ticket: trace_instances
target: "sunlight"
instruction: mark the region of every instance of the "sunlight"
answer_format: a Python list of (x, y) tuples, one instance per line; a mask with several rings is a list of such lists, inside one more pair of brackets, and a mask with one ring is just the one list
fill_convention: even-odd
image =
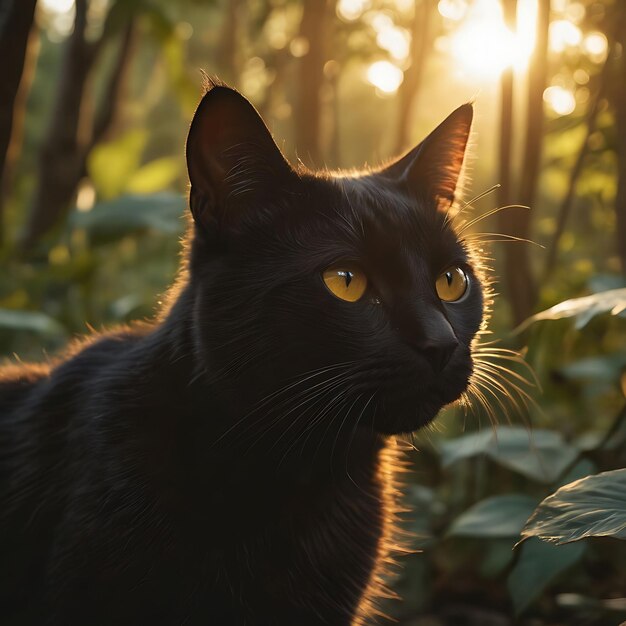
[[(535, 45), (535, 30), (536, 0), (520, 0), (518, 7), (518, 28), (516, 33), (511, 32), (505, 25), (499, 0), (477, 0), (468, 11), (466, 19), (451, 37), (451, 51), (457, 63), (468, 73), (478, 78), (495, 79), (507, 68), (512, 66), (519, 70), (525, 68)], [(460, 5), (449, 1), (438, 4), (440, 13), (452, 19), (452, 13), (456, 18), (460, 13)]]
[(389, 52), (392, 57), (398, 60), (404, 60), (409, 56), (411, 36), (406, 29), (396, 26), (391, 19), (381, 13), (380, 18), (386, 18), (388, 19), (373, 20), (372, 24), (377, 32), (377, 36), (376, 40), (379, 47)]
[(339, 0), (336, 10), (338, 17), (346, 21), (356, 21), (371, 4), (370, 0)]
[(598, 31), (594, 31), (585, 36), (583, 43), (583, 47), (591, 60), (598, 63), (604, 61), (608, 52), (608, 41), (606, 36), (602, 33)]
[(574, 95), (570, 90), (558, 85), (554, 85), (545, 89), (543, 96), (544, 101), (548, 104), (555, 113), (560, 116), (568, 115), (574, 111), (576, 106), (576, 100)]
[(574, 23), (568, 20), (556, 20), (551, 23), (549, 29), (550, 48), (556, 52), (561, 52), (570, 47), (578, 46), (582, 40), (582, 32)]
[(44, 9), (49, 12), (58, 14), (62, 14), (67, 13), (72, 10), (74, 4), (74, 0), (42, 0), (42, 4)]
[(388, 61), (377, 61), (370, 65), (367, 70), (367, 80), (378, 89), (385, 94), (391, 94), (395, 93), (403, 81), (404, 75), (401, 69)]

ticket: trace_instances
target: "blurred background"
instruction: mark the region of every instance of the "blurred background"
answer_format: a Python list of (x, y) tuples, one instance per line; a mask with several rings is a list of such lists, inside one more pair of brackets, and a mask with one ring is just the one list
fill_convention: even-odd
[[(413, 146), (458, 105), (474, 98), (476, 115), (469, 167), (471, 181), (466, 200), (490, 192), (473, 202), (471, 238), (491, 250), (498, 291), (491, 328), (500, 346), (522, 350), (537, 376), (492, 349), (493, 367), (507, 367), (506, 381), (485, 379), (482, 391), (490, 411), (451, 409), (438, 421), (438, 430), (416, 435), (409, 495), (416, 512), (407, 524), (423, 552), (402, 557), (402, 574), (391, 583), (404, 600), (383, 607), (403, 625), (617, 624), (626, 619), (626, 552), (621, 541), (602, 539), (556, 547), (533, 539), (512, 550), (526, 519), (543, 497), (575, 478), (626, 465), (625, 371), (626, 247), (626, 2), (615, 0), (171, 0), (1, 0), (0, 19), (0, 354), (10, 359), (46, 359), (77, 334), (152, 315), (176, 272), (185, 221), (187, 181), (184, 158), (185, 133), (202, 92), (202, 70), (240, 89), (260, 111), (288, 158), (314, 168), (350, 168), (376, 164)], [(500, 421), (497, 438), (487, 425), (489, 416)]]

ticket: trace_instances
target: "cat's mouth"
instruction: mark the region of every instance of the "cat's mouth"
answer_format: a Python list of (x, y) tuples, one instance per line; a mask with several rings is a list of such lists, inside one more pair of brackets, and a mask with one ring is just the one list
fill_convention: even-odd
[(443, 408), (459, 400), (468, 387), (471, 374), (471, 366), (463, 367), (461, 372), (457, 365), (455, 376), (436, 380), (425, 386), (405, 384), (380, 396), (380, 402), (382, 410), (375, 412), (368, 426), (380, 434), (387, 435), (394, 435), (413, 432), (426, 426), (432, 422)]

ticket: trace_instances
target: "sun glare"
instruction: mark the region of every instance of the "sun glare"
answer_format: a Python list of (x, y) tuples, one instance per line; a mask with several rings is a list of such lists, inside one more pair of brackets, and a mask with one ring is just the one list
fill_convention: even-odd
[(490, 80), (497, 79), (506, 68), (511, 67), (518, 69), (525, 68), (532, 53), (535, 43), (535, 32), (536, 0), (520, 0), (518, 4), (518, 27), (515, 33), (508, 29), (504, 22), (501, 6), (499, 0), (476, 0), (464, 16), (458, 5), (450, 0), (439, 2), (439, 12), (445, 17), (455, 21), (464, 18), (463, 22), (451, 36), (450, 47), (454, 59), (464, 71), (475, 77)]

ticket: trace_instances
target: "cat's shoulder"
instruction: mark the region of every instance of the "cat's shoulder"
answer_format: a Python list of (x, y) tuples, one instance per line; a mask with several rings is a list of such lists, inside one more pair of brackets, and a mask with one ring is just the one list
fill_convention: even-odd
[(86, 380), (97, 369), (123, 361), (125, 355), (132, 351), (148, 330), (148, 324), (136, 324), (132, 326), (125, 326), (101, 333), (95, 332), (73, 340), (59, 357), (49, 358), (42, 362), (23, 362), (16, 358), (15, 362), (0, 363), (0, 411), (5, 408), (34, 392), (36, 388), (53, 385), (69, 379)]

